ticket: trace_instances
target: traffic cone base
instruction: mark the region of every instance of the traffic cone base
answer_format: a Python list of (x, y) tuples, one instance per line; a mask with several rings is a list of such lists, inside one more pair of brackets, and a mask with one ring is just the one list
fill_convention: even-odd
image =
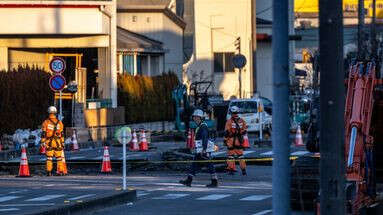
[(30, 175), (28, 163), (27, 158), (26, 151), (25, 147), (22, 147), (22, 150), (20, 164), (19, 173), (17, 177), (31, 177)]
[(104, 153), (102, 165), (101, 172), (103, 173), (107, 173), (112, 172), (110, 158), (108, 148), (108, 146), (105, 146), (104, 149)]

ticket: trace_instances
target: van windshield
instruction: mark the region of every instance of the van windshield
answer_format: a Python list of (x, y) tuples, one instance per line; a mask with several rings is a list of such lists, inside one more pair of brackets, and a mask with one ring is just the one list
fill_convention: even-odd
[(237, 106), (240, 110), (239, 114), (240, 113), (256, 113), (257, 111), (257, 102), (253, 101), (242, 101), (240, 102), (232, 102), (230, 106)]

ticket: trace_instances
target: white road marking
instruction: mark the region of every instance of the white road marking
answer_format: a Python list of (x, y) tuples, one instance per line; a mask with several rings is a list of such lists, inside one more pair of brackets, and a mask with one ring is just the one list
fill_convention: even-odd
[(60, 195), (47, 195), (31, 199), (25, 201), (44, 201), (53, 199), (65, 196), (64, 194)]
[(249, 196), (245, 198), (239, 199), (242, 201), (259, 201), (267, 199), (271, 197), (271, 195), (251, 195), (253, 196)]
[(226, 151), (222, 151), (220, 152), (215, 152), (211, 153), (212, 156), (216, 156), (227, 153)]
[(83, 156), (75, 156), (67, 158), (71, 160), (78, 159), (86, 158)]
[(244, 151), (243, 154), (245, 155), (256, 152), (254, 151)]
[(137, 191), (137, 195), (136, 193), (137, 197), (146, 196), (144, 195), (148, 195), (151, 194), (145, 191)]
[(72, 201), (73, 200), (77, 200), (82, 199), (96, 195), (94, 194), (86, 194), (88, 195), (76, 196), (78, 197), (69, 198), (68, 200)]
[(25, 189), (23, 190), (21, 190), (9, 192), (9, 194), (14, 194), (26, 192), (29, 190)]
[(8, 208), (6, 209), (0, 209), (0, 212), (4, 212), (13, 211), (17, 211), (21, 209), (15, 208)]
[(273, 152), (271, 151), (267, 151), (269, 152), (261, 153), (261, 155), (273, 155)]
[(272, 212), (272, 210), (266, 210), (259, 212), (255, 214), (252, 215), (264, 215)]
[(231, 196), (231, 194), (211, 194), (213, 195), (209, 195), (199, 198), (196, 199), (198, 200), (217, 200), (222, 199), (226, 197)]
[(9, 204), (1, 205), (0, 203), (0, 207), (19, 207), (28, 206), (26, 207), (33, 206), (52, 206), (56, 204), (53, 203), (45, 203), (41, 204)]
[(189, 195), (191, 194), (167, 194), (159, 197), (155, 197), (151, 199), (164, 200), (169, 200), (167, 199), (171, 200), (178, 199)]
[(290, 154), (296, 156), (304, 155), (310, 153), (307, 151), (297, 151), (293, 153)]
[(4, 197), (0, 197), (0, 202), (3, 202), (15, 199), (20, 198), (20, 196), (2, 196)]

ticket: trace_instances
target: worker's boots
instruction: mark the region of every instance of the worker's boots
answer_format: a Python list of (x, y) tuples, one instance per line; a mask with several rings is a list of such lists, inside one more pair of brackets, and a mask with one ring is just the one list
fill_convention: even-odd
[(50, 176), (52, 176), (52, 172), (51, 171), (47, 171), (46, 175), (49, 177)]
[(242, 169), (242, 174), (243, 176), (247, 176), (247, 174), (246, 169)]
[(191, 187), (191, 182), (192, 184), (193, 177), (189, 175), (187, 178), (188, 179), (182, 180), (181, 180), (178, 182), (186, 186)]
[(211, 188), (219, 187), (218, 186), (218, 180), (216, 179), (212, 179), (211, 182), (211, 184), (206, 185), (206, 187)]

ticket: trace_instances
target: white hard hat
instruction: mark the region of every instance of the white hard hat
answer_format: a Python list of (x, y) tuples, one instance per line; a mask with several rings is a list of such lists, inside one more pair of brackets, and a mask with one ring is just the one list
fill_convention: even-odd
[(239, 108), (237, 106), (233, 106), (230, 108), (230, 112), (233, 114), (238, 114), (239, 112)]
[(48, 109), (48, 113), (57, 113), (57, 110), (55, 106), (50, 106)]
[(204, 116), (204, 112), (202, 110), (198, 109), (196, 109), (193, 113), (192, 117), (193, 116), (197, 116), (203, 118)]

